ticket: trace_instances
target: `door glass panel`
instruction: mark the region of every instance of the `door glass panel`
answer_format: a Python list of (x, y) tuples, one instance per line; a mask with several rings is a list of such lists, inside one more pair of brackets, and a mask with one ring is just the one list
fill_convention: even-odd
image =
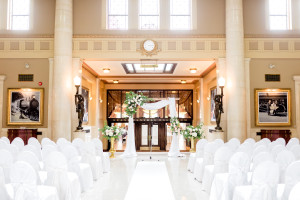
[(142, 139), (141, 144), (142, 145), (148, 145), (148, 125), (142, 125), (142, 134), (141, 141)]
[(158, 125), (156, 124), (155, 123), (152, 127), (151, 134), (152, 132), (152, 145), (158, 145)]

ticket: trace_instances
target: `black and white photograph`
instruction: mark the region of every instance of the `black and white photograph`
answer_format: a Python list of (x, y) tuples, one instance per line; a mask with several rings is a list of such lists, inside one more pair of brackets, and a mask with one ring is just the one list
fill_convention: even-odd
[(87, 124), (88, 122), (88, 115), (89, 99), (89, 90), (85, 88), (82, 88), (82, 95), (84, 98), (84, 111), (85, 109), (83, 119), (83, 123)]
[(259, 126), (289, 126), (291, 123), (290, 116), (291, 118), (290, 105), (290, 89), (256, 89), (255, 92), (255, 99), (256, 107), (255, 105), (256, 113), (256, 125)]
[(214, 87), (210, 89), (210, 106), (211, 104), (210, 109), (211, 107), (210, 112), (210, 121), (212, 122), (216, 122), (215, 113), (214, 111), (215, 107), (215, 103), (214, 99), (216, 94), (217, 94), (217, 87)]
[(17, 89), (8, 89), (8, 116), (7, 121), (8, 119), (8, 125), (41, 125), (43, 122), (43, 101), (44, 89), (19, 88)]

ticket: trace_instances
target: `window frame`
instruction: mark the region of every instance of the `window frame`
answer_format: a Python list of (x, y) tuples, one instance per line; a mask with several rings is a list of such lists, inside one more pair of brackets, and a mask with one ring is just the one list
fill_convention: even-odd
[[(15, 0), (8, 0), (8, 4), (7, 17), (7, 28), (8, 30), (17, 31), (27, 31), (31, 29), (32, 23), (32, 1), (30, 0), (28, 2), (29, 6), (27, 7), (29, 8), (28, 15), (22, 15), (14, 14), (13, 11), (13, 1)], [(27, 16), (28, 18), (28, 28), (26, 29), (14, 29), (13, 27), (14, 23), (13, 20), (14, 16)]]
[[(292, 30), (292, 11), (291, 0), (285, 0), (287, 5), (286, 6), (286, 13), (285, 15), (281, 14), (272, 14), (270, 13), (270, 9), (272, 1), (273, 0), (267, 0), (268, 4), (268, 8), (267, 6), (268, 12), (268, 27), (270, 31), (285, 31)], [(286, 17), (286, 27), (281, 29), (273, 29), (271, 26), (271, 17)]]
[[(162, 4), (161, 0), (158, 0), (158, 13), (157, 15), (151, 14), (141, 14), (141, 4), (143, 0), (139, 0), (138, 3), (138, 21), (139, 21), (138, 25), (138, 29), (141, 30), (160, 30), (160, 16), (161, 16), (160, 14), (161, 2)], [(158, 25), (156, 29), (146, 28), (142, 28), (141, 25), (141, 17), (143, 17), (144, 16), (157, 16), (158, 18)]]
[[(192, 12), (193, 8), (192, 3), (193, 5), (193, 0), (188, 0), (189, 2), (189, 15), (183, 14), (172, 14), (172, 4), (173, 0), (171, 0), (169, 1), (170, 5), (170, 14), (169, 19), (170, 17), (169, 23), (170, 21), (169, 28), (171, 30), (188, 30), (186, 31), (192, 30), (193, 24), (193, 14)], [(177, 17), (184, 16), (188, 16), (190, 18), (189, 23), (189, 28), (173, 28), (172, 25), (172, 16), (179, 16)]]
[[(129, 1), (131, 0), (123, 0), (126, 1), (127, 7), (127, 13), (125, 14), (110, 14), (110, 8), (111, 0), (107, 0), (107, 5), (106, 14), (107, 12), (106, 18), (107, 16), (106, 25), (106, 29), (109, 30), (128, 30), (129, 24)], [(126, 24), (125, 23), (125, 28), (110, 28), (109, 26), (109, 22), (110, 16), (116, 16), (127, 17)]]

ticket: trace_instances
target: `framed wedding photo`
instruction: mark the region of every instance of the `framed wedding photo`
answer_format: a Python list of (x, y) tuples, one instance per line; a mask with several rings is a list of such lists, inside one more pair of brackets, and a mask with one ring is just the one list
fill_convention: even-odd
[(256, 126), (291, 126), (291, 89), (255, 89), (255, 110), (256, 122)]
[(7, 123), (9, 125), (43, 125), (43, 119), (44, 89), (42, 88), (34, 89), (36, 88), (13, 88), (8, 89)]

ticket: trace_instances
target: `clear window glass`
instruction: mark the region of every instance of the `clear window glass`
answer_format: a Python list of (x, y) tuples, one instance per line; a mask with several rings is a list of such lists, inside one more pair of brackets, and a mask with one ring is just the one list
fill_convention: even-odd
[(108, 27), (106, 28), (111, 29), (128, 29), (128, 0), (108, 0)]
[(171, 0), (170, 3), (170, 28), (174, 30), (187, 30), (191, 29), (191, 0)]
[(291, 28), (291, 20), (290, 15), (291, 17), (291, 11), (290, 0), (269, 0), (269, 19), (270, 29), (273, 30), (290, 30)]
[(10, 13), (10, 18), (9, 29), (14, 30), (29, 30), (29, 24), (30, 16), (29, 18), (30, 12), (30, 0), (11, 0), (10, 3), (10, 10), (9, 15)]
[(159, 29), (159, 21), (160, 5), (159, 7), (160, 1), (158, 0), (140, 0), (139, 18), (139, 28), (145, 30), (155, 30)]

